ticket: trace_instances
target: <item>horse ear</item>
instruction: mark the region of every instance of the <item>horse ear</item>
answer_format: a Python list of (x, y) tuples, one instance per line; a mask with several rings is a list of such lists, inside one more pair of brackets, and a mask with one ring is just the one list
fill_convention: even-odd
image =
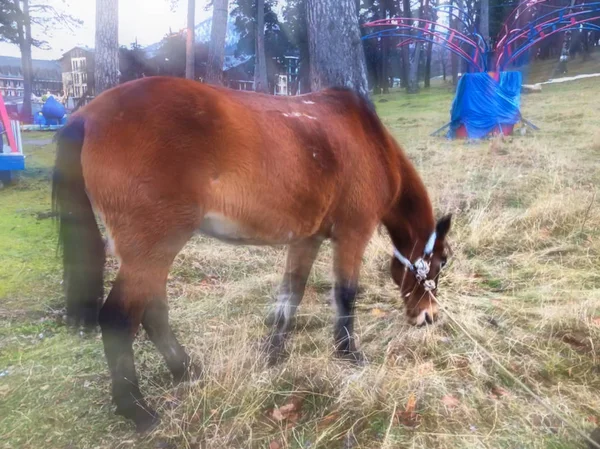
[(453, 215), (449, 214), (439, 219), (436, 225), (436, 230), (437, 238), (443, 240), (446, 236), (450, 229), (451, 225), (451, 220), (452, 216)]

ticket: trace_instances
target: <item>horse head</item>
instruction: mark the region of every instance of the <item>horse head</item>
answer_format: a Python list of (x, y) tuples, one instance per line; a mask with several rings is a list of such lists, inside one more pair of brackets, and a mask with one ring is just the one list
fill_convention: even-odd
[(432, 323), (438, 319), (439, 307), (435, 299), (438, 287), (438, 278), (448, 259), (450, 248), (446, 241), (446, 237), (451, 227), (451, 215), (447, 215), (438, 221), (434, 230), (425, 244), (422, 253), (416, 258), (411, 255), (404, 255), (398, 249), (394, 247), (394, 256), (392, 260), (391, 269), (392, 278), (400, 288), (401, 294), (406, 306), (407, 318), (411, 324), (419, 326)]

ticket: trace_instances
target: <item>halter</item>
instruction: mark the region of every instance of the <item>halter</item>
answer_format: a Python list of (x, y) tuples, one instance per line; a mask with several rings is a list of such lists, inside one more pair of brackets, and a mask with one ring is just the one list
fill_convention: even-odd
[(422, 257), (416, 260), (414, 265), (410, 260), (400, 253), (396, 247), (393, 248), (394, 255), (399, 262), (409, 271), (414, 275), (418, 283), (422, 283), (425, 290), (430, 291), (435, 289), (436, 285), (435, 281), (431, 279), (427, 279), (430, 269), (430, 262), (426, 261), (425, 258), (430, 257), (433, 252), (437, 236), (435, 230), (429, 238), (426, 244)]

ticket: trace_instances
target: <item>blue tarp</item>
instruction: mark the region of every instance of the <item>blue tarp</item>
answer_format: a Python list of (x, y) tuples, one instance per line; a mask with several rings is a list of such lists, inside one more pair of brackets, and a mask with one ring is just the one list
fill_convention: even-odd
[(43, 105), (42, 109), (42, 113), (45, 119), (47, 124), (54, 124), (58, 125), (66, 112), (65, 107), (52, 96), (50, 96)]
[(41, 110), (34, 118), (34, 124), (37, 125), (46, 125), (46, 119), (42, 113), (41, 114)]
[(495, 129), (499, 129), (500, 125), (513, 125), (520, 121), (520, 96), (522, 80), (521, 72), (500, 72), (498, 82), (489, 73), (466, 73), (460, 78), (451, 110), (451, 121), (448, 137), (454, 138), (457, 130), (461, 125), (465, 126), (468, 137), (476, 139), (485, 137)]

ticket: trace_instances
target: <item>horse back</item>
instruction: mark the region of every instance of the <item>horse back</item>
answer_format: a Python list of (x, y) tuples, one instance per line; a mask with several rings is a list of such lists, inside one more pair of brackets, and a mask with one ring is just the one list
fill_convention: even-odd
[(116, 215), (119, 209), (167, 208), (163, 213), (179, 213), (184, 221), (201, 229), (203, 221), (212, 219), (222, 226), (224, 220), (244, 228), (239, 234), (249, 240), (283, 243), (319, 233), (327, 234), (334, 223), (346, 220), (379, 219), (392, 202), (399, 189), (399, 149), (368, 104), (354, 93), (344, 90), (331, 90), (295, 97), (278, 97), (231, 90), (174, 78), (155, 77), (130, 82), (105, 92), (78, 113), (85, 120), (86, 136), (82, 153), (82, 162), (86, 186), (103, 214)]

